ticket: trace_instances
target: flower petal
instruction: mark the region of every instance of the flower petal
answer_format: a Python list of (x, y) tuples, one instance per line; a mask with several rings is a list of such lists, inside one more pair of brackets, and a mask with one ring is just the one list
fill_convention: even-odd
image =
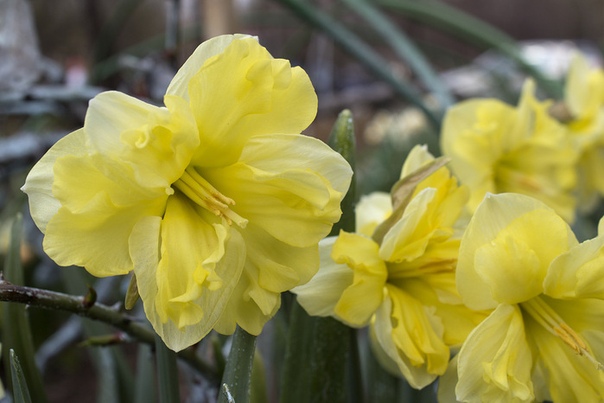
[[(457, 284), (459, 292), (466, 304), (472, 309), (480, 310), (494, 308), (498, 301), (513, 302), (525, 300), (542, 292), (542, 283), (549, 265), (554, 258), (577, 244), (576, 238), (566, 223), (554, 211), (538, 201), (527, 196), (515, 194), (488, 195), (475, 213), (469, 224), (461, 242), (457, 272)], [(524, 266), (522, 262), (532, 262), (530, 266)], [(542, 237), (544, 233), (548, 234), (547, 238)]]
[(197, 47), (193, 53), (188, 58), (178, 71), (170, 83), (166, 92), (167, 95), (175, 95), (189, 101), (189, 85), (191, 80), (205, 63), (209, 59), (223, 52), (229, 45), (233, 41), (250, 37), (248, 35), (236, 34), (234, 35), (221, 35), (205, 41)]
[(65, 155), (82, 156), (87, 154), (91, 151), (86, 144), (86, 137), (82, 128), (65, 136), (54, 145), (50, 149), (34, 166), (31, 170), (26, 179), (25, 185), (20, 189), (28, 195), (31, 215), (38, 228), (44, 233), (46, 233), (46, 227), (51, 218), (56, 214), (62, 204), (53, 196), (52, 189), (54, 178), (54, 172), (53, 167), (57, 159)]
[(382, 303), (383, 291), (388, 275), (388, 270), (385, 263), (379, 256), (379, 245), (372, 240), (361, 235), (348, 233), (341, 231), (333, 247), (331, 256), (336, 263), (345, 263), (353, 270), (353, 282), (343, 292), (334, 309), (335, 315), (345, 323), (355, 327), (360, 327), (367, 324), (375, 312)]
[(84, 130), (92, 146), (100, 153), (106, 156), (115, 158), (132, 167), (140, 184), (149, 187), (158, 187), (167, 188), (182, 175), (199, 143), (199, 139), (193, 117), (186, 101), (174, 96), (165, 97), (168, 108), (162, 108), (154, 106), (119, 92), (110, 91), (101, 93), (91, 100), (84, 126)]
[(497, 307), (493, 313), (473, 330), (462, 347), (458, 356), (458, 375), (459, 379), (456, 389), (457, 399), (461, 401), (478, 402), (486, 401), (493, 402), (506, 402), (510, 401), (527, 402), (534, 400), (533, 387), (531, 379), (531, 371), (533, 359), (525, 334), (522, 314), (517, 306), (501, 304)]
[(234, 200), (236, 204), (232, 209), (238, 214), (261, 228), (280, 241), (295, 247), (308, 247), (314, 245), (329, 233), (334, 222), (338, 221), (341, 214), (340, 203), (349, 185), (352, 172), (349, 166), (342, 157), (317, 139), (298, 135), (277, 135), (273, 136), (259, 136), (250, 140), (242, 153), (240, 162), (225, 168), (203, 170), (202, 175), (216, 187), (221, 193)]
[(139, 187), (132, 178), (132, 172), (118, 161), (95, 154), (87, 156), (78, 156), (68, 155), (57, 158), (54, 165), (53, 195), (62, 205), (47, 225), (43, 245), (46, 252), (56, 263), (63, 266), (74, 265), (83, 266), (94, 276), (104, 276), (124, 274), (132, 270), (132, 263), (128, 250), (128, 239), (135, 224), (144, 217), (162, 215), (167, 196), (162, 189), (152, 191)]
[(604, 234), (600, 234), (595, 238), (584, 242), (558, 257), (552, 262), (544, 282), (544, 293), (549, 296), (556, 298), (595, 298), (604, 299), (604, 285), (602, 280), (604, 277)]
[(294, 288), (290, 291), (297, 295), (297, 300), (310, 316), (335, 316), (334, 309), (345, 289), (352, 284), (354, 275), (352, 270), (347, 265), (334, 262), (331, 256), (333, 245), (336, 241), (338, 237), (327, 237), (319, 243), (320, 261), (319, 269), (315, 276), (307, 283)]
[(275, 59), (253, 37), (232, 41), (223, 52), (206, 61), (197, 74), (190, 79), (189, 94), (203, 145), (195, 156), (195, 164), (204, 167), (224, 166), (235, 162), (247, 140), (255, 135), (268, 134), (299, 133), (311, 123), (317, 111), (317, 98), (309, 78), (301, 68), (297, 67), (292, 68), (287, 60)]
[[(538, 352), (538, 366), (542, 368), (544, 372), (542, 376), (549, 389), (549, 400), (556, 402), (583, 402), (600, 401), (604, 395), (604, 377), (591, 361), (584, 357), (579, 355), (559, 338), (553, 335), (541, 325), (535, 322), (529, 317), (526, 321), (527, 334), (530, 334), (533, 349)], [(548, 300), (548, 304), (560, 314), (574, 330), (581, 330), (587, 326), (592, 329), (601, 329), (603, 307), (601, 300), (596, 304), (589, 304), (587, 300), (582, 300), (578, 303), (569, 304), (570, 301), (562, 301)], [(601, 331), (599, 331), (597, 350), (593, 352), (599, 355), (599, 359), (604, 358), (602, 349), (604, 345)], [(597, 309), (597, 311), (585, 311), (584, 309)], [(586, 323), (589, 316), (592, 323)], [(596, 348), (596, 344), (591, 346)]]
[(211, 330), (221, 314), (239, 280), (245, 259), (244, 243), (239, 234), (220, 224), (211, 224), (206, 221), (205, 212), (196, 210), (185, 198), (178, 194), (169, 199), (163, 220), (149, 218), (141, 221), (135, 228), (130, 239), (130, 252), (132, 256), (139, 292), (144, 304), (145, 312), (154, 328), (169, 348), (179, 351), (199, 341)]
[(374, 192), (370, 194), (362, 196), (358, 203), (356, 204), (355, 209), (356, 224), (357, 232), (366, 236), (371, 237), (376, 227), (392, 214), (392, 204), (390, 194), (383, 192)]
[[(449, 350), (442, 340), (442, 325), (439, 318), (435, 317), (431, 309), (423, 306), (421, 303), (395, 287), (387, 286), (383, 304), (379, 308), (372, 322), (372, 346), (377, 352), (377, 358), (388, 368), (392, 368), (392, 362), (396, 365), (397, 373), (401, 373), (413, 388), (420, 389), (432, 382), (438, 376), (445, 372), (449, 358)], [(388, 360), (383, 359), (388, 356)]]

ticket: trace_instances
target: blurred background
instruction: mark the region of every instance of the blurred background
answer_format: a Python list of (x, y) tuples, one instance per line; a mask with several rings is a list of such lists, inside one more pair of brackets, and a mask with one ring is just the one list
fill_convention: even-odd
[[(494, 96), (515, 104), (521, 83), (528, 74), (536, 78), (541, 96), (561, 100), (564, 75), (574, 51), (583, 50), (592, 65), (601, 65), (604, 46), (604, 0), (447, 0), (54, 0), (0, 0), (0, 263), (7, 252), (10, 225), (18, 212), (24, 214), (24, 233), (20, 251), (25, 284), (83, 295), (93, 284), (101, 301), (111, 305), (123, 300), (127, 279), (92, 280), (79, 268), (57, 268), (41, 251), (41, 235), (28, 217), (25, 197), (19, 190), (29, 169), (56, 140), (82, 126), (88, 101), (102, 90), (115, 89), (160, 105), (166, 88), (178, 68), (201, 41), (220, 34), (237, 32), (255, 35), (274, 57), (285, 58), (308, 71), (320, 99), (317, 120), (305, 133), (325, 140), (339, 111), (346, 108), (353, 112), (359, 155), (359, 194), (388, 189), (397, 178), (408, 149), (418, 142), (428, 143), (431, 152), (438, 154), (438, 128), (446, 107), (467, 97)], [(37, 361), (49, 401), (132, 401), (132, 392), (123, 391), (137, 369), (136, 360), (149, 351), (125, 342), (118, 347), (86, 348), (79, 343), (92, 337), (115, 334), (115, 330), (65, 314), (30, 309), (30, 316)], [(187, 375), (182, 382), (188, 401), (212, 401), (194, 391), (204, 382), (197, 376)], [(268, 376), (265, 399), (275, 401), (279, 381)], [(0, 323), (3, 335), (11, 329), (5, 312)], [(284, 331), (277, 322), (268, 333)], [(279, 359), (265, 361), (268, 370)], [(0, 378), (6, 383), (5, 370), (0, 369)]]

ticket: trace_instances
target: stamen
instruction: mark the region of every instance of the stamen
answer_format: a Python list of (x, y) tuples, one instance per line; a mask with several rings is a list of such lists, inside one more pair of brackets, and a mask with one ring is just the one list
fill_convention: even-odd
[(569, 326), (563, 320), (541, 297), (535, 297), (521, 304), (522, 309), (526, 311), (533, 319), (553, 335), (558, 337), (578, 354), (585, 357), (595, 365), (596, 369), (600, 370), (604, 370), (604, 365), (597, 361), (593, 355), (589, 352), (588, 347), (584, 340)]
[(234, 222), (239, 226), (243, 228), (246, 226), (248, 221), (229, 208), (235, 204), (235, 201), (223, 195), (215, 188), (193, 168), (189, 167), (185, 171), (181, 177), (173, 185), (178, 189), (192, 201), (198, 205), (218, 216), (225, 218), (229, 226)]

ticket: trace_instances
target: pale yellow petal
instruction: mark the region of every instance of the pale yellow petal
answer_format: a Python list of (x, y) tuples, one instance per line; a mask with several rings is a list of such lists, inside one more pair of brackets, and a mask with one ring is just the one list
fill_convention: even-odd
[(552, 262), (544, 282), (544, 291), (546, 295), (556, 298), (595, 298), (604, 299), (604, 257), (604, 234), (601, 234), (595, 238), (584, 242), (561, 255)]
[(313, 138), (296, 135), (282, 135), (278, 136), (261, 136), (251, 139), (246, 146), (239, 162), (226, 168), (206, 169), (202, 171), (202, 175), (215, 185), (220, 192), (236, 202), (232, 209), (250, 222), (258, 226), (280, 241), (295, 247), (308, 247), (314, 245), (329, 233), (334, 222), (338, 221), (341, 214), (340, 202), (348, 188), (352, 172), (345, 160), (323, 143)]
[(199, 138), (192, 113), (184, 100), (174, 96), (166, 96), (167, 109), (154, 106), (119, 92), (111, 91), (99, 94), (91, 100), (84, 124), (84, 130), (91, 144), (99, 153), (113, 158), (131, 166), (140, 184), (149, 187), (160, 187), (167, 188), (182, 175), (199, 143)]
[(374, 192), (370, 194), (362, 196), (355, 207), (356, 226), (357, 232), (369, 237), (372, 236), (376, 227), (392, 214), (392, 204), (390, 194), (383, 192)]
[(434, 160), (434, 156), (428, 151), (427, 145), (420, 145), (418, 144), (413, 147), (407, 156), (403, 165), (401, 172), (400, 178), (403, 178), (408, 175), (418, 170), (431, 161)]
[(382, 302), (383, 296), (383, 290), (386, 283), (388, 272), (386, 264), (379, 256), (379, 245), (372, 240), (361, 235), (348, 233), (341, 231), (333, 247), (331, 258), (337, 263), (344, 263), (353, 270), (353, 282), (343, 292), (334, 309), (337, 318), (352, 326), (358, 327), (366, 325)]
[(234, 35), (220, 35), (207, 40), (200, 44), (180, 68), (170, 83), (166, 92), (167, 95), (175, 95), (189, 101), (189, 89), (190, 81), (205, 63), (209, 59), (223, 52), (232, 41), (250, 37), (248, 35), (236, 34)]
[(297, 295), (297, 300), (310, 316), (335, 316), (334, 309), (342, 294), (346, 288), (352, 284), (353, 280), (353, 271), (345, 264), (341, 264), (334, 262), (331, 256), (333, 245), (336, 241), (337, 237), (327, 237), (319, 243), (320, 261), (319, 269), (315, 276), (307, 283), (294, 288), (290, 291)]
[[(552, 210), (540, 202), (527, 196), (515, 194), (488, 195), (475, 213), (469, 224), (461, 242), (457, 272), (457, 285), (461, 296), (470, 308), (478, 310), (495, 308), (498, 300), (512, 301), (533, 296), (542, 291), (542, 283), (549, 265), (553, 259), (577, 244), (576, 238), (566, 223)], [(522, 255), (510, 255), (505, 252), (512, 244), (517, 252), (522, 252)], [(520, 263), (525, 260), (533, 263), (532, 270), (528, 270)], [(506, 276), (511, 270), (515, 276)], [(498, 280), (506, 280), (501, 285)], [(512, 281), (515, 285), (510, 289)]]
[(533, 386), (531, 380), (531, 372), (533, 357), (526, 339), (522, 314), (518, 307), (502, 304), (469, 335), (458, 356), (458, 375), (459, 379), (456, 389), (457, 400), (471, 402), (529, 402), (534, 399)]
[(457, 403), (460, 401), (456, 399), (455, 389), (458, 381), (457, 372), (457, 361), (458, 357), (456, 354), (450, 361), (446, 371), (438, 380), (437, 399), (438, 403)]
[(185, 199), (177, 195), (169, 200), (163, 220), (151, 218), (141, 221), (135, 228), (130, 239), (130, 248), (139, 291), (148, 319), (169, 348), (179, 351), (199, 341), (211, 330), (222, 313), (239, 280), (245, 259), (244, 243), (239, 234), (218, 223), (210, 224), (203, 217), (204, 212), (198, 211)]
[(590, 70), (587, 61), (583, 55), (577, 52), (571, 62), (567, 77), (565, 87), (565, 101), (573, 116), (578, 117), (586, 114), (589, 104), (589, 97), (590, 88), (588, 83), (589, 81), (589, 72)]
[(377, 341), (391, 359), (397, 364), (398, 369), (412, 387), (419, 389), (432, 382), (436, 376), (441, 375), (445, 372), (449, 358), (449, 349), (442, 340), (443, 332), (442, 322), (434, 313), (434, 309), (426, 306), (405, 292), (395, 287), (387, 285), (387, 292), (384, 299), (384, 303), (377, 312), (372, 325)]
[(57, 159), (65, 155), (84, 156), (91, 152), (86, 143), (86, 137), (82, 128), (65, 136), (54, 145), (50, 149), (34, 166), (29, 173), (25, 183), (21, 190), (25, 192), (28, 196), (31, 216), (38, 227), (43, 233), (46, 233), (46, 227), (51, 218), (56, 214), (62, 204), (53, 196), (52, 188), (54, 180), (54, 172), (53, 167)]
[(232, 334), (238, 326), (253, 335), (259, 335), (267, 321), (271, 319), (277, 312), (281, 304), (281, 297), (280, 293), (269, 291), (262, 288), (257, 285), (259, 276), (259, 272), (257, 267), (247, 262), (238, 283), (221, 316), (213, 329), (222, 334)]
[[(538, 358), (541, 367), (545, 370), (543, 382), (548, 386), (550, 397), (555, 402), (592, 402), (601, 401), (604, 394), (604, 377), (601, 371), (597, 370), (593, 362), (579, 355), (571, 348), (540, 325), (528, 318), (526, 326), (527, 332), (531, 337), (533, 349), (539, 353)], [(599, 306), (583, 306), (579, 305), (574, 309), (564, 310), (560, 312), (569, 318), (575, 316), (592, 315), (596, 313), (582, 311), (581, 308), (598, 308), (600, 313), (597, 321), (592, 322), (590, 326), (601, 329), (602, 317), (601, 313), (603, 308), (600, 303)], [(600, 354), (600, 359), (604, 358), (602, 348), (602, 332), (600, 332), (600, 349), (596, 353)], [(553, 303), (551, 306), (558, 311), (560, 306)], [(573, 328), (573, 322), (569, 320), (569, 325)]]
[(83, 266), (94, 276), (105, 276), (129, 273), (133, 266), (128, 251), (128, 239), (135, 224), (141, 219), (147, 216), (161, 216), (168, 196), (162, 189), (153, 191), (142, 188), (134, 181), (130, 170), (119, 162), (95, 154), (88, 156), (79, 156), (68, 155), (57, 158), (54, 165), (53, 195), (62, 205), (46, 226), (46, 234), (43, 242), (44, 250), (58, 264), (63, 266), (74, 265)]
[(317, 98), (309, 78), (301, 68), (297, 67), (292, 68), (287, 60), (275, 59), (252, 37), (232, 41), (223, 52), (207, 60), (197, 74), (192, 77), (189, 86), (191, 108), (194, 112), (203, 145), (195, 155), (195, 164), (206, 167), (224, 166), (235, 162), (247, 140), (255, 135), (272, 134), (300, 133), (313, 121), (317, 108)]

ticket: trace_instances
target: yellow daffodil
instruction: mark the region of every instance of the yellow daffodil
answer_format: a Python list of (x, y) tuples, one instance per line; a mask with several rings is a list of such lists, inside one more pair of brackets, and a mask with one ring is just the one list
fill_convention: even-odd
[(578, 53), (570, 67), (566, 83), (565, 94), (565, 102), (571, 119), (565, 123), (571, 135), (571, 139), (580, 153), (578, 164), (578, 181), (579, 193), (582, 203), (580, 204), (583, 209), (589, 209), (597, 199), (597, 195), (604, 195), (604, 176), (600, 173), (604, 172), (604, 70), (597, 68), (590, 68), (585, 58)]
[(442, 153), (451, 158), (452, 172), (472, 190), (468, 207), (473, 212), (487, 193), (513, 192), (529, 195), (542, 201), (554, 209), (569, 222), (573, 222), (576, 202), (573, 193), (576, 183), (576, 164), (577, 154), (570, 143), (565, 127), (548, 115), (549, 102), (538, 102), (534, 95), (534, 83), (526, 81), (517, 109), (495, 99), (475, 99), (459, 103), (448, 111), (444, 120), (441, 141)]
[(23, 189), (28, 195), (33, 219), (45, 235), (44, 250), (60, 265), (80, 265), (97, 277), (127, 274), (133, 269), (146, 314), (156, 331), (171, 349), (180, 350), (198, 341), (213, 328), (222, 333), (232, 333), (237, 325), (256, 336), (280, 306), (280, 293), (309, 280), (319, 265), (318, 243), (340, 217), (340, 201), (347, 190), (352, 173), (345, 160), (319, 140), (298, 134), (316, 117), (317, 98), (306, 72), (282, 59), (274, 59), (252, 36), (219, 36), (200, 45), (173, 78), (164, 98), (165, 107), (154, 106), (118, 92), (103, 92), (91, 100), (83, 128), (63, 137), (33, 168)]
[(436, 162), (424, 147), (417, 146), (410, 153), (404, 165), (400, 181), (393, 189), (392, 196), (380, 193), (362, 198), (356, 210), (358, 233), (341, 232), (338, 237), (330, 237), (321, 242), (321, 266), (316, 276), (308, 283), (294, 289), (300, 303), (310, 315), (331, 316), (355, 328), (370, 325), (372, 345), (380, 362), (393, 373), (403, 375), (414, 388), (422, 388), (430, 383), (447, 368), (450, 346), (461, 343), (470, 331), (485, 316), (470, 311), (463, 306), (455, 288), (454, 270), (456, 265), (459, 242), (454, 226), (467, 200), (469, 190), (459, 186), (440, 160)]
[(464, 301), (470, 308), (492, 310), (491, 314), (471, 332), (457, 356), (457, 374), (459, 378), (456, 389), (457, 400), (472, 402), (524, 402), (549, 400), (555, 402), (596, 402), (604, 400), (604, 379), (601, 362), (604, 357), (604, 232), (594, 239), (579, 244), (567, 223), (549, 207), (528, 196), (516, 194), (488, 195), (475, 212), (461, 241), (457, 274), (457, 287)]

